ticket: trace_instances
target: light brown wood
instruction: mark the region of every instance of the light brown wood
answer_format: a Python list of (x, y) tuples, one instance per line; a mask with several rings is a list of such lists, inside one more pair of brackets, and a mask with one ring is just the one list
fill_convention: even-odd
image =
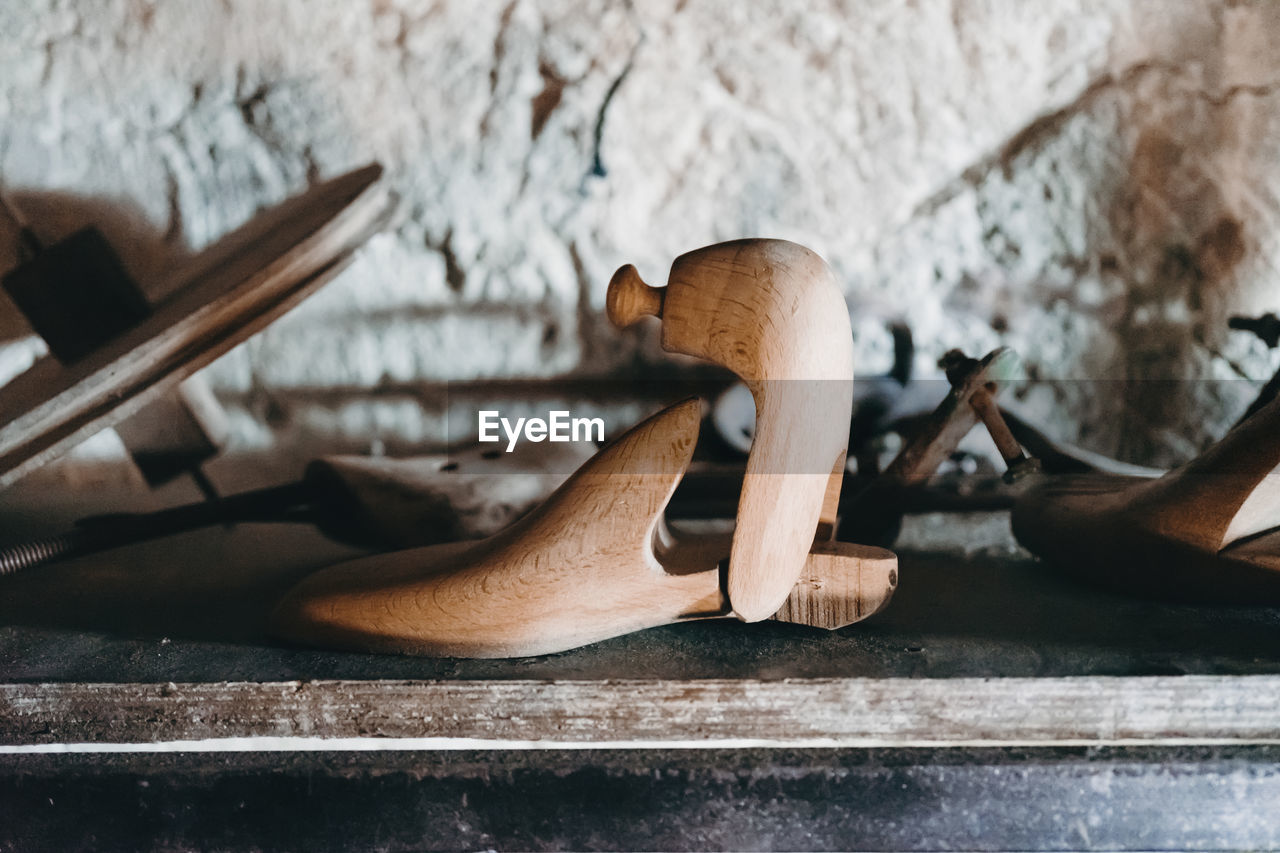
[(708, 360), (734, 371), (752, 392), (757, 412), (755, 435), (742, 490), (727, 579), (727, 591), (734, 614), (747, 622), (768, 618), (781, 607), (798, 579), (820, 527), (824, 539), (834, 527), (852, 407), (853, 362), (851, 329), (844, 299), (827, 264), (814, 252), (788, 241), (755, 239), (723, 243), (688, 253), (674, 260), (666, 288), (659, 290), (646, 285), (632, 266), (621, 267), (610, 283), (607, 307), (611, 321), (621, 328), (647, 315), (661, 316), (663, 348)]
[(880, 611), (889, 603), (898, 581), (896, 555), (886, 549), (840, 542), (823, 542), (813, 546), (795, 586), (782, 606), (772, 618), (776, 620), (835, 630), (862, 620)]
[(358, 247), (382, 226), (392, 209), (388, 197), (377, 185), (382, 169), (375, 164), (326, 182), (260, 216), (205, 251), (157, 289), (159, 300), (149, 317), (80, 360), (65, 366), (48, 356), (0, 389), (0, 489), (104, 428), (124, 420), (295, 306), (338, 272)]
[(1155, 480), (1102, 474), (1044, 479), (1017, 500), (1012, 517), (1014, 533), (1026, 548), (1069, 573), (1138, 594), (1210, 602), (1280, 605), (1280, 402), (1274, 401), (1248, 419), (1195, 460)]
[(721, 614), (723, 603), (715, 558), (676, 575), (663, 565), (681, 563), (680, 542), (672, 537), (663, 543), (656, 534), (663, 511), (692, 455), (701, 413), (698, 400), (689, 400), (662, 411), (630, 430), (567, 480), (542, 506), (510, 527), (485, 540), (401, 551), (345, 563), (310, 576), (286, 595), (272, 617), (277, 632), (290, 639), (314, 645), (445, 656), (510, 657), (555, 652), (693, 616)]
[(650, 288), (628, 267), (614, 276), (608, 298), (609, 315), (621, 325), (648, 314), (662, 314), (664, 347), (725, 365), (743, 377), (757, 404), (757, 431), (747, 466), (732, 539), (679, 534), (665, 524), (664, 509), (691, 460), (701, 409), (696, 399), (677, 404), (633, 428), (575, 473), (543, 505), (509, 528), (477, 543), (438, 546), (367, 558), (317, 573), (289, 592), (276, 610), (274, 623), (279, 634), (299, 642), (369, 650), (470, 657), (523, 656), (554, 652), (682, 619), (734, 616), (753, 622), (782, 611), (780, 619), (837, 628), (879, 611), (896, 587), (896, 558), (889, 552), (831, 543), (842, 478), (852, 400), (852, 340), (845, 303), (825, 262), (807, 249), (784, 241), (748, 240), (714, 246), (677, 258), (666, 289)]
[[(668, 408), (631, 429), (571, 476), (545, 503), (510, 527), (480, 542), (440, 545), (362, 558), (318, 572), (289, 591), (274, 611), (273, 628), (282, 637), (305, 644), (372, 651), (464, 657), (515, 657), (557, 652), (631, 632), (683, 620), (730, 616), (720, 568), (730, 550), (723, 536), (680, 534), (665, 524), (662, 513), (691, 459), (699, 428), (701, 404), (693, 398)], [(896, 585), (896, 557), (887, 551), (832, 545), (816, 552), (809, 575), (830, 578), (797, 591), (802, 599), (785, 612), (786, 621), (802, 621), (810, 614), (822, 627), (837, 628), (878, 611)]]

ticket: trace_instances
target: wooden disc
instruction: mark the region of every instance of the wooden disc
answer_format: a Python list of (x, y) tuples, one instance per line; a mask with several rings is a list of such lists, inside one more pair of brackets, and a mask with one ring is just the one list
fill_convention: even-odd
[(258, 216), (193, 259), (159, 289), (160, 296), (150, 317), (69, 366), (47, 356), (0, 390), (0, 489), (94, 434), (128, 417), (278, 318), (335, 275), (363, 243), (386, 223), (393, 204), (377, 183), (383, 169), (375, 163), (326, 182)]

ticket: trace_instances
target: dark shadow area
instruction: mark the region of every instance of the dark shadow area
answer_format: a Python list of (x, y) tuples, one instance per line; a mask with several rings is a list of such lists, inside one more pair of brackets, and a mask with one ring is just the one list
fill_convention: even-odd
[[(46, 247), (85, 227), (96, 226), (119, 257), (124, 268), (152, 303), (165, 294), (159, 290), (169, 273), (190, 259), (191, 253), (173, 227), (164, 232), (148, 220), (138, 207), (119, 200), (49, 191), (14, 190), (6, 192), (6, 197)], [(30, 326), (6, 294), (0, 289), (0, 342), (25, 337), (31, 333)], [(19, 262), (18, 237), (7, 218), (0, 217), (0, 275), (8, 272)]]
[(1241, 748), (736, 750), (314, 753), (221, 755), (5, 756), (0, 761), (0, 838), (16, 849), (462, 850), (857, 850), (1270, 849), (1280, 842), (1280, 822), (1272, 806), (1280, 792), (1276, 747)]

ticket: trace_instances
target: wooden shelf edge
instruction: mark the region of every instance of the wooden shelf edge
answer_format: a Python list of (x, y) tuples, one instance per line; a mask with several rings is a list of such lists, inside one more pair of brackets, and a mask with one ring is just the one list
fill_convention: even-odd
[(286, 751), (504, 749), (640, 749), (767, 747), (950, 747), (1280, 744), (1280, 675), (1222, 676), (1179, 676), (961, 679), (806, 679), (765, 681), (734, 679), (574, 681), (329, 681), (111, 684), (103, 683), (0, 683), (0, 752)]

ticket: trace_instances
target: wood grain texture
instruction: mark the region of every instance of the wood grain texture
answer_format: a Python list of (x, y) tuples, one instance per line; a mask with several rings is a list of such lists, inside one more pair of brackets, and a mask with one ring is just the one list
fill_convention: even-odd
[[(676, 533), (664, 521), (666, 505), (690, 462), (699, 430), (701, 406), (695, 398), (666, 409), (638, 424), (587, 462), (530, 514), (487, 539), (398, 551), (340, 564), (310, 576), (287, 593), (275, 609), (272, 626), (278, 635), (302, 644), (369, 651), (482, 658), (529, 656), (557, 652), (643, 629), (685, 620), (729, 616), (720, 567), (729, 555), (730, 540), (719, 534)], [(800, 599), (784, 613), (787, 622), (813, 616), (822, 627), (836, 628), (873, 614), (886, 603), (896, 584), (896, 557), (887, 552), (832, 545), (804, 558), (811, 578), (830, 575), (830, 581), (814, 580), (795, 590)]]
[(726, 588), (735, 615), (748, 622), (768, 618), (780, 608), (796, 583), (820, 525), (826, 533), (833, 528), (848, 438), (853, 378), (852, 335), (845, 301), (828, 265), (814, 252), (788, 241), (752, 239), (719, 244), (682, 255), (674, 261), (666, 288), (660, 291), (642, 282), (632, 267), (623, 267), (611, 280), (608, 306), (612, 322), (623, 327), (648, 314), (661, 314), (663, 348), (708, 360), (734, 371), (753, 393), (757, 413), (755, 435), (740, 500)]
[(369, 166), (324, 183), (262, 215), (208, 249), (156, 290), (158, 301), (149, 317), (70, 366), (45, 357), (0, 390), (0, 489), (98, 431), (124, 420), (289, 310), (339, 271), (357, 247), (380, 228), (391, 210), (387, 195), (376, 186), (382, 167)]
[[(528, 517), (484, 540), (374, 556), (319, 572), (295, 587), (281, 601), (272, 620), (279, 635), (305, 644), (376, 651), (463, 657), (519, 657), (556, 652), (674, 621), (732, 615), (753, 622), (785, 609), (781, 618), (836, 628), (874, 613), (884, 605), (896, 584), (896, 557), (834, 545), (810, 552), (815, 540), (828, 541), (834, 531), (852, 403), (852, 340), (845, 303), (825, 262), (807, 249), (785, 241), (746, 240), (706, 248), (677, 259), (666, 289), (650, 288), (625, 266), (610, 281), (608, 313), (618, 324), (661, 312), (665, 348), (722, 363), (746, 380), (757, 405), (757, 430), (746, 470), (731, 544), (719, 537), (677, 535), (665, 525), (664, 510), (690, 462), (702, 413), (696, 399), (673, 406), (637, 425), (587, 463)], [(809, 580), (798, 590), (795, 582), (807, 569)]]
[(784, 604), (772, 618), (776, 620), (835, 630), (860, 621), (880, 611), (889, 603), (898, 581), (897, 556), (886, 549), (839, 542), (819, 542), (812, 547), (800, 576)]
[(1102, 474), (1044, 479), (1016, 501), (1012, 516), (1013, 531), (1025, 548), (1069, 573), (1135, 594), (1207, 602), (1280, 605), (1280, 405), (1280, 399), (1264, 407), (1191, 462), (1155, 480)]
[(272, 617), (278, 634), (311, 645), (444, 656), (493, 657), (525, 656), (561, 651), (615, 636), (700, 615), (716, 615), (725, 611), (718, 570), (718, 553), (658, 532), (664, 508), (688, 465), (698, 433), (701, 406), (695, 398), (668, 408), (639, 424), (584, 465), (532, 513), (492, 537), (475, 543), (453, 543), (368, 557), (315, 573), (287, 594)]
[[(528, 681), (338, 681), (172, 684), (0, 684), (0, 751), (64, 744), (130, 745), (178, 742), (170, 748), (237, 749), (411, 749), (707, 746), (1018, 746), (1280, 742), (1280, 676), (1087, 677), (1043, 679), (864, 679)], [(230, 739), (272, 739), (253, 744)]]

